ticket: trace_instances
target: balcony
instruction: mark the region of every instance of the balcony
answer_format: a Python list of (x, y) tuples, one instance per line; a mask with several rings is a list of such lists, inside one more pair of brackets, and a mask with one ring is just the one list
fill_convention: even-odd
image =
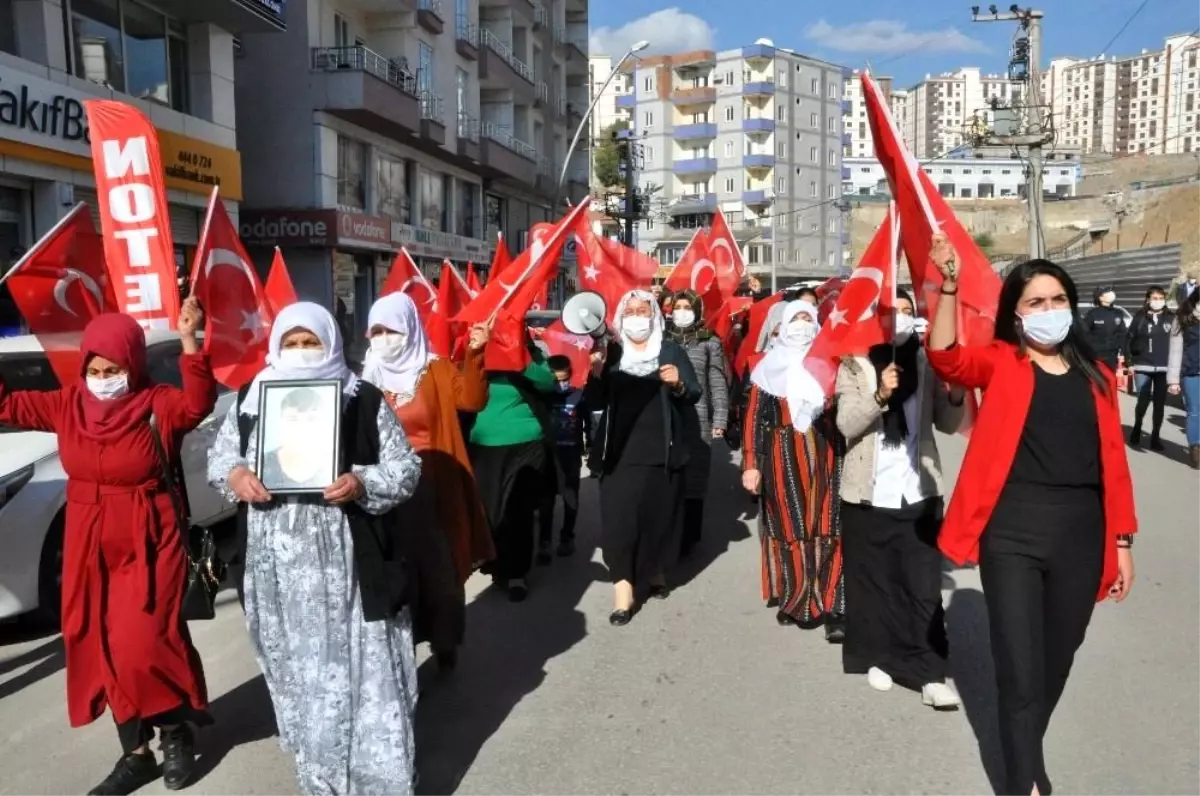
[(460, 15), (456, 21), (456, 50), (460, 56), (468, 60), (477, 61), (479, 54), (479, 35), (477, 26), (469, 21), (468, 17)]
[(718, 161), (714, 158), (691, 158), (689, 159), (678, 159), (674, 161), (673, 166), (674, 173), (680, 175), (698, 175), (715, 173), (718, 168)]
[(258, 0), (209, 0), (201, 3), (194, 0), (159, 0), (155, 4), (162, 12), (183, 23), (211, 24), (233, 34), (272, 33), (286, 30), (286, 18), (282, 12), (278, 14), (272, 10), (271, 5), (285, 5), (262, 2)]
[(848, 100), (843, 100), (841, 104), (841, 110), (843, 115), (849, 114), (853, 112), (853, 105), (852, 101)]
[(577, 126), (583, 121), (583, 114), (586, 109), (586, 105), (582, 105), (574, 102), (567, 102), (566, 107), (568, 119), (572, 125)]
[(703, 194), (690, 194), (677, 197), (670, 202), (667, 207), (668, 214), (673, 216), (708, 213), (715, 213), (718, 206), (717, 195), (710, 193)]
[(852, 176), (850, 167), (843, 166), (841, 170), (841, 176), (843, 180), (851, 180)]
[(457, 136), (456, 147), (458, 155), (473, 162), (478, 162), (480, 158), (480, 123), (477, 118), (464, 112), (459, 112), (457, 120)]
[(566, 50), (568, 38), (566, 26), (554, 26), (552, 30), (552, 40), (553, 46), (556, 52), (561, 55), (566, 55)]
[(750, 61), (766, 61), (773, 60), (775, 56), (775, 48), (768, 45), (756, 44), (743, 47), (741, 52), (743, 59)]
[(670, 57), (671, 67), (676, 70), (699, 69), (710, 68), (716, 65), (717, 59), (716, 51), (710, 50), (696, 50), (675, 54)]
[(770, 204), (773, 200), (773, 195), (768, 191), (763, 188), (758, 190), (753, 190), (743, 191), (742, 198), (743, 203), (749, 206), (762, 206)]
[(535, 184), (537, 171), (537, 152), (533, 146), (514, 137), (509, 130), (491, 122), (484, 122), (481, 126), (480, 151), (480, 163), (499, 176), (505, 177), (531, 185)]
[(767, 118), (752, 118), (743, 120), (743, 131), (748, 134), (771, 134), (775, 129), (775, 120)]
[(568, 110), (568, 104), (564, 95), (555, 93), (551, 104), (551, 108), (554, 115), (561, 120), (566, 118)]
[(718, 135), (717, 125), (714, 123), (706, 123), (697, 123), (676, 125), (673, 130), (673, 136), (678, 141), (712, 140)]
[(770, 81), (756, 81), (744, 83), (742, 95), (756, 97), (767, 97), (775, 95), (775, 84)]
[(363, 46), (350, 47), (320, 47), (311, 49), (311, 79), (310, 88), (314, 107), (385, 136), (401, 138), (418, 134), (420, 130), (421, 113), (416, 76), (410, 71), (400, 66), (400, 59), (390, 60)]
[(510, 45), (502, 41), (491, 31), (484, 29), (480, 33), (481, 45), (479, 63), (479, 74), (482, 89), (507, 89), (513, 91), (514, 101), (520, 104), (532, 104), (535, 98), (534, 75), (529, 65), (517, 58)]
[(843, 146), (850, 146), (853, 142), (851, 133), (844, 132), (842, 135), (842, 142)]
[(444, 102), (442, 98), (429, 90), (423, 90), (420, 97), (421, 113), (420, 133), (422, 137), (435, 142), (440, 146), (446, 143), (446, 133), (444, 113)]
[(548, 158), (538, 154), (536, 161), (535, 188), (544, 193), (548, 193), (554, 186), (554, 182), (556, 177), (553, 162)]
[(622, 109), (634, 109), (637, 104), (636, 95), (632, 93), (617, 95), (615, 103), (617, 108)]
[(536, 92), (535, 99), (535, 106), (544, 107), (549, 101), (549, 88), (545, 81), (537, 80), (535, 88)]
[(676, 106), (702, 105), (716, 103), (716, 88), (711, 86), (700, 86), (698, 87), (676, 88), (671, 91), (670, 98)]
[(535, 30), (544, 29), (550, 25), (550, 16), (545, 6), (540, 2), (534, 2), (534, 13), (533, 26)]
[(757, 170), (770, 169), (774, 167), (775, 159), (774, 155), (766, 154), (748, 154), (743, 157), (743, 166), (747, 169)]
[(417, 22), (420, 27), (433, 34), (440, 35), (444, 29), (444, 18), (442, 10), (442, 0), (419, 0), (417, 15)]

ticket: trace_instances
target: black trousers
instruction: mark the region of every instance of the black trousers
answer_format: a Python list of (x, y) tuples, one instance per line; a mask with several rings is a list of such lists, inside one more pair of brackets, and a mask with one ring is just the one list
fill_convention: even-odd
[(679, 525), (677, 532), (680, 538), (680, 556), (685, 556), (693, 550), (701, 539), (703, 526), (705, 501), (701, 498), (685, 498), (682, 509), (677, 515), (677, 521)]
[(1005, 760), (1005, 794), (1030, 794), (1035, 783), (1042, 794), (1051, 792), (1043, 755), (1043, 740), (1051, 716), (1063, 692), (1074, 656), (1085, 636), (1101, 582), (1104, 553), (1104, 516), (1100, 493), (1087, 489), (1052, 499), (1001, 500), (980, 542), (980, 573), (989, 616), (991, 644), (997, 680), (1000, 738)]
[(129, 755), (139, 748), (148, 745), (154, 738), (156, 728), (184, 725), (190, 720), (194, 718), (192, 710), (180, 707), (149, 718), (135, 718), (125, 722), (116, 723), (117, 734), (124, 755)]
[(939, 496), (894, 510), (844, 502), (841, 509), (846, 623), (846, 639), (842, 649), (844, 672), (861, 675), (874, 666), (886, 672), (900, 685), (914, 689), (945, 680), (948, 645), (941, 594), (941, 554), (935, 545), (943, 514), (943, 501)]
[(1163, 372), (1135, 373), (1136, 384), (1138, 389), (1134, 427), (1139, 433), (1148, 407), (1153, 406), (1151, 436), (1156, 441), (1159, 437), (1164, 418), (1167, 393), (1167, 374)]
[(525, 578), (531, 568), (534, 549), (534, 528), (535, 514), (546, 491), (546, 476), (540, 471), (526, 466), (517, 476), (505, 505), (503, 517), (492, 534), (497, 554), (496, 576), (501, 581)]
[(547, 490), (538, 509), (539, 527), (539, 546), (545, 548), (552, 544), (554, 511), (558, 496), (562, 498), (563, 508), (563, 521), (559, 540), (573, 540), (578, 511), (582, 464), (582, 449), (575, 446), (562, 446), (556, 448), (558, 484), (556, 493)]

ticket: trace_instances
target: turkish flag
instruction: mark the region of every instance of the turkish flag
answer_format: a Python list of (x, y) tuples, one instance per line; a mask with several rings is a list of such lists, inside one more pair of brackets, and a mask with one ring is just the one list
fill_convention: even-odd
[(831, 277), (815, 289), (818, 301), (818, 323), (823, 324), (836, 304), (837, 299), (846, 283), (846, 279), (839, 277)]
[(79, 346), (84, 328), (98, 314), (120, 311), (105, 266), (104, 242), (95, 229), (90, 210), (82, 203), (74, 208), (29, 250), (10, 270), (7, 282), (11, 295), (33, 334), (37, 336), (61, 385), (71, 384), (79, 379), (82, 368)]
[(550, 282), (545, 282), (535, 296), (530, 306), (530, 311), (540, 311), (548, 309), (549, 301), (549, 296)]
[(437, 292), (420, 271), (406, 249), (402, 247), (395, 257), (390, 272), (380, 290), (380, 298), (395, 292), (403, 292), (412, 299), (417, 308), (419, 317), (428, 330), (428, 318), (438, 310)]
[(745, 272), (745, 267), (740, 248), (726, 222), (723, 212), (718, 208), (707, 236), (708, 257), (715, 269), (717, 282), (723, 295), (727, 297), (732, 296), (738, 289)]
[(450, 320), (462, 308), (462, 296), (455, 279), (453, 267), (448, 261), (444, 261), (440, 275), (436, 305), (439, 311), (429, 314), (423, 321), (433, 352), (439, 356), (449, 358), (453, 352), (455, 340), (459, 337), (462, 325)]
[(472, 297), (478, 294), (482, 289), (482, 283), (480, 279), (473, 263), (469, 261), (467, 265), (467, 271), (466, 284), (471, 293)]
[(546, 346), (551, 355), (566, 356), (571, 362), (571, 382), (574, 387), (581, 388), (585, 385), (590, 371), (591, 363), (590, 359), (594, 343), (590, 336), (573, 334), (568, 331), (559, 319), (542, 329), (539, 336)]
[(494, 276), (501, 273), (508, 268), (512, 261), (511, 257), (504, 239), (502, 232), (497, 232), (497, 246), (489, 269), (487, 281), (491, 281)]
[(219, 196), (214, 189), (194, 258), (191, 277), (192, 295), (198, 299), (206, 314), (204, 348), (209, 355), (215, 377), (224, 386), (236, 390), (252, 380), (264, 367), (271, 328), (275, 315), (266, 293)]
[[(465, 306), (475, 296), (468, 284), (449, 260), (444, 260), (441, 276), (443, 278), (449, 275), (454, 295), (456, 296), (460, 306)], [(443, 311), (445, 311), (445, 306), (438, 306)]]
[(265, 289), (267, 301), (273, 315), (278, 315), (283, 308), (297, 302), (298, 298), (293, 285), (285, 262), (279, 247), (275, 247), (274, 255), (268, 276)]
[(718, 289), (714, 285), (706, 296), (706, 324), (722, 343), (724, 349), (727, 362), (732, 362), (735, 356), (733, 333), (733, 319), (752, 305), (753, 301), (750, 297), (731, 297), (724, 299), (713, 313), (709, 314), (708, 308), (708, 296), (717, 293)]
[(752, 360), (755, 356), (758, 339), (771, 307), (780, 302), (784, 296), (780, 293), (776, 293), (767, 298), (752, 304), (749, 310), (746, 333), (740, 345), (734, 361), (734, 373), (738, 375), (745, 373), (752, 365)]
[(597, 293), (604, 299), (611, 323), (621, 298), (629, 291), (640, 288), (648, 288), (657, 269), (657, 262), (643, 253), (597, 235), (587, 218), (583, 217), (577, 222), (575, 230), (577, 266), (577, 282), (581, 289)]
[(666, 279), (664, 286), (669, 291), (691, 290), (701, 296), (705, 295), (716, 281), (716, 269), (709, 256), (708, 235), (706, 230), (698, 229), (685, 249), (676, 265)]

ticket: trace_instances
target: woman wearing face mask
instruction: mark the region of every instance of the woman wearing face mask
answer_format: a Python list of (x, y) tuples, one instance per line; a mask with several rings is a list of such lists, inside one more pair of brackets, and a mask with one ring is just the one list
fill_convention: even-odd
[(809, 629), (825, 624), (828, 641), (843, 642), (844, 601), (838, 496), (842, 448), (821, 388), (803, 362), (817, 334), (817, 307), (808, 301), (792, 301), (780, 313), (779, 337), (752, 373), (747, 419), (743, 432), (743, 487), (753, 494), (761, 494), (760, 532), (764, 538), (762, 569), (765, 595), (778, 599), (777, 623)]
[(644, 597), (664, 598), (669, 594), (664, 574), (679, 553), (675, 519), (683, 499), (683, 472), (691, 453), (684, 437), (687, 425), (685, 408), (699, 401), (702, 391), (687, 353), (676, 343), (664, 339), (663, 316), (651, 293), (637, 289), (624, 295), (615, 312), (618, 335), (605, 352), (595, 353), (591, 377), (585, 391), (587, 405), (605, 408), (605, 417), (589, 462), (589, 469), (599, 472), (602, 513), (602, 549), (614, 586), (614, 608), (609, 621), (614, 625), (626, 625)]
[[(57, 434), (59, 454), (68, 479), (62, 574), (62, 636), (66, 656), (68, 717), (73, 728), (89, 724), (110, 709), (124, 754), (108, 776), (90, 794), (129, 794), (162, 776), (168, 790), (186, 787), (194, 772), (193, 740), (189, 723), (207, 724), (205, 682), (201, 662), (179, 613), (185, 580), (186, 554), (173, 501), (165, 486), (154, 436), (156, 429), (171, 467), (178, 468), (181, 439), (211, 413), (216, 401), (216, 383), (195, 336), (204, 318), (194, 298), (184, 301), (179, 319), (183, 389), (151, 383), (147, 375), (145, 334), (135, 320), (123, 314), (104, 314), (89, 322), (81, 340), (82, 372), (79, 381), (52, 392), (7, 392), (0, 381), (0, 424)], [(150, 744), (158, 727), (163, 761), (161, 773)]]
[(1102, 286), (1094, 291), (1093, 301), (1094, 305), (1083, 318), (1082, 324), (1089, 344), (1099, 360), (1105, 364), (1115, 373), (1118, 366), (1118, 358), (1124, 349), (1128, 331), (1125, 313), (1114, 304), (1116, 295), (1112, 287)]
[(1129, 440), (1133, 447), (1141, 446), (1142, 426), (1147, 409), (1153, 403), (1152, 425), (1150, 439), (1150, 450), (1160, 451), (1164, 449), (1159, 437), (1164, 417), (1167, 388), (1167, 376), (1172, 320), (1165, 312), (1166, 290), (1155, 285), (1147, 291), (1143, 308), (1135, 315), (1130, 325), (1125, 347), (1125, 361), (1132, 364), (1138, 396), (1135, 413), (1135, 421)]
[(958, 707), (959, 696), (945, 683), (948, 646), (941, 595), (941, 557), (935, 544), (943, 514), (943, 480), (934, 429), (953, 434), (962, 421), (964, 394), (960, 389), (949, 390), (933, 375), (915, 332), (914, 303), (908, 294), (899, 292), (893, 317), (894, 342), (872, 346), (867, 356), (843, 359), (837, 378), (837, 424), (847, 442), (841, 494), (848, 616), (843, 661), (845, 673), (866, 674), (870, 687), (886, 692), (895, 682), (922, 692), (922, 702), (939, 710)]
[(1133, 584), (1132, 536), (1137, 524), (1114, 375), (1093, 353), (1077, 323), (1075, 285), (1062, 267), (1043, 259), (1024, 262), (1008, 273), (999, 298), (994, 343), (980, 347), (957, 345), (957, 262), (945, 237), (935, 237), (931, 257), (943, 274), (941, 293), (929, 334), (929, 358), (936, 371), (950, 383), (986, 391), (939, 538), (940, 550), (957, 565), (978, 562), (987, 606), (997, 682), (1000, 737), (1005, 763), (1004, 794), (1050, 793), (1043, 754), (1043, 738), (1098, 599), (1124, 600)]
[[(412, 793), (414, 770), (413, 716), (417, 685), (403, 523), (385, 516), (415, 493), (422, 465), (379, 389), (358, 379), (346, 366), (339, 327), (331, 313), (319, 305), (300, 301), (281, 310), (271, 331), (266, 368), (241, 392), (226, 417), (209, 454), (208, 482), (238, 504), (239, 545), (245, 613), (250, 639), (271, 696), (282, 747), (294, 757), (300, 794)], [(342, 382), (341, 475), (320, 493), (273, 498), (256, 476), (251, 463), (256, 460), (259, 395), (265, 382), (338, 379)]]
[(680, 525), (681, 557), (689, 554), (701, 537), (711, 464), (710, 441), (724, 436), (728, 423), (729, 405), (725, 355), (720, 341), (703, 326), (703, 306), (698, 295), (689, 290), (674, 293), (671, 316), (667, 323), (668, 336), (686, 351), (700, 382), (702, 394), (693, 411), (687, 412), (688, 426), (686, 434), (690, 450), (689, 460), (685, 475), (683, 510), (675, 517)]
[(1172, 325), (1167, 379), (1169, 392), (1174, 395), (1182, 394), (1186, 411), (1185, 431), (1189, 450), (1189, 459), (1193, 469), (1200, 469), (1200, 290), (1192, 290), (1179, 306)]
[(376, 300), (368, 315), (369, 348), (364, 363), (363, 380), (379, 388), (400, 422), (412, 448), (421, 456), (422, 473), (417, 492), (402, 511), (418, 580), (417, 614), (414, 618), (417, 641), (429, 640), (441, 671), (453, 670), (465, 628), (465, 582), (480, 564), (494, 558), (494, 548), (480, 502), (457, 412), (478, 413), (487, 405), (488, 387), (483, 368), (483, 353), (490, 331), (484, 324), (470, 330), (466, 356), (461, 366), (432, 354), (414, 302), (406, 294), (397, 292)]

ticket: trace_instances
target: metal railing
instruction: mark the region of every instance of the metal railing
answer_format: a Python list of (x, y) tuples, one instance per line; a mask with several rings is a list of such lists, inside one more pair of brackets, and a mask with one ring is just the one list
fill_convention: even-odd
[(428, 11), (442, 19), (442, 0), (419, 0), (418, 10)]
[(554, 170), (552, 161), (547, 157), (539, 155), (537, 158), (537, 172), (539, 175), (548, 177), (553, 176)]
[(430, 90), (423, 90), (420, 95), (420, 102), (421, 118), (429, 120), (444, 126), (444, 103), (443, 98), (437, 95)]
[(510, 150), (531, 160), (537, 160), (537, 150), (529, 144), (518, 139), (512, 135), (508, 128), (496, 124), (492, 122), (483, 122), (481, 126), (482, 136), (499, 144)]
[(582, 53), (586, 54), (588, 51), (588, 41), (586, 35), (582, 37), (577, 34), (569, 35), (568, 43)]
[(364, 46), (351, 47), (320, 47), (312, 49), (312, 68), (316, 70), (329, 71), (349, 70), (369, 73), (411, 95), (417, 96), (417, 75), (400, 64), (398, 59), (388, 59)]
[(459, 111), (457, 118), (457, 137), (477, 143), (480, 135), (480, 123), (479, 119), (463, 111)]
[(545, 6), (539, 2), (534, 2), (534, 18), (535, 24), (544, 27), (550, 25), (550, 19), (549, 14)]
[(554, 99), (553, 108), (557, 115), (561, 117), (567, 115), (567, 110), (568, 104), (564, 95), (556, 95)]
[(547, 84), (543, 81), (537, 81), (536, 90), (537, 99), (544, 103), (548, 103), (549, 99), (549, 89)]
[(476, 48), (479, 46), (479, 31), (477, 26), (469, 20), (468, 16), (460, 15), (456, 18), (456, 38), (467, 43)]
[(554, 26), (552, 35), (553, 43), (557, 46), (564, 46), (567, 41), (567, 30), (565, 26)]
[(516, 56), (510, 44), (504, 42), (489, 30), (483, 29), (481, 34), (482, 43), (497, 54), (524, 79), (531, 83), (535, 82), (531, 67)]

